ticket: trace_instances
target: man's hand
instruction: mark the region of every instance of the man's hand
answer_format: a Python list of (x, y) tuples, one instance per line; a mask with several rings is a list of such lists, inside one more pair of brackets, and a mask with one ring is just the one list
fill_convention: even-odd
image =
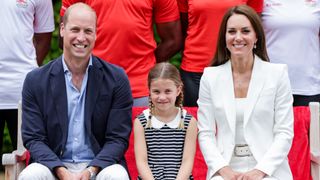
[(263, 172), (259, 170), (255, 169), (252, 170), (247, 172), (241, 175), (238, 179), (239, 180), (262, 180), (266, 174)]
[(93, 172), (97, 175), (99, 171), (99, 167), (89, 166), (91, 167), (89, 167), (85, 169), (81, 172), (78, 174), (77, 175), (77, 179), (82, 180), (89, 180), (91, 175), (89, 170), (87, 169), (90, 168), (92, 172)]
[(58, 168), (54, 168), (56, 169), (54, 170), (56, 174), (60, 180), (76, 180), (78, 179), (76, 175), (77, 174), (74, 174), (69, 171), (64, 167), (56, 167)]
[(84, 170), (78, 174), (77, 175), (77, 179), (80, 180), (89, 180), (90, 178), (90, 172), (86, 169)]
[(223, 179), (228, 180), (238, 180), (238, 179), (242, 174), (238, 172), (232, 170), (229, 166), (226, 166), (222, 168), (217, 172), (222, 176)]

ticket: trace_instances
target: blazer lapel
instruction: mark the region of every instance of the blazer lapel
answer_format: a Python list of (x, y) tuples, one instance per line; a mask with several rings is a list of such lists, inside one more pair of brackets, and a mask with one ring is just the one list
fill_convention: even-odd
[(92, 114), (94, 110), (95, 104), (99, 94), (100, 88), (102, 84), (102, 79), (103, 75), (100, 69), (102, 66), (100, 62), (93, 56), (92, 59), (92, 66), (89, 66), (88, 73), (88, 77), (86, 93), (85, 108), (85, 126), (88, 132), (90, 133), (91, 125), (91, 120)]
[(251, 115), (252, 111), (255, 106), (256, 103), (263, 88), (265, 81), (264, 71), (263, 64), (262, 60), (257, 56), (255, 56), (255, 58), (249, 86), (247, 96), (247, 106), (244, 112), (244, 128), (246, 125)]
[(50, 83), (52, 93), (52, 97), (55, 104), (57, 114), (62, 131), (63, 135), (63, 137), (67, 137), (66, 131), (67, 133), (68, 129), (68, 124), (67, 103), (67, 97), (65, 81), (64, 73), (62, 63), (62, 57), (59, 58), (53, 62), (51, 74)]
[(228, 123), (233, 134), (234, 137), (235, 135), (236, 122), (235, 105), (235, 99), (234, 90), (232, 73), (231, 66), (231, 62), (229, 61), (225, 64), (224, 68), (224, 72), (226, 72), (225, 76), (222, 76), (223, 81), (218, 81), (220, 82), (223, 84), (224, 84), (221, 89), (221, 90), (223, 93), (224, 108)]

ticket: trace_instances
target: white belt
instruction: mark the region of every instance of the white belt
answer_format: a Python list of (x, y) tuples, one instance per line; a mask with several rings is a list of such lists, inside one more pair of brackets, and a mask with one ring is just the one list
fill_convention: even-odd
[(248, 145), (246, 144), (239, 144), (235, 146), (234, 151), (234, 156), (239, 157), (252, 156), (252, 154)]

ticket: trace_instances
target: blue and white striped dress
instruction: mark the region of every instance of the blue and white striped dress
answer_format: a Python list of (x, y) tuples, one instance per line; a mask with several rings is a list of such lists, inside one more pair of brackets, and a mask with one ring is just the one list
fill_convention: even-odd
[[(184, 124), (184, 129), (178, 129), (179, 124), (181, 119), (181, 112), (179, 112), (174, 120), (166, 124), (158, 120), (153, 116), (151, 120), (152, 128), (145, 128), (149, 114), (150, 110), (148, 109), (141, 114), (137, 117), (140, 121), (142, 125), (145, 129), (145, 136), (147, 148), (148, 164), (151, 170), (153, 175), (156, 180), (175, 180), (180, 168), (182, 161), (184, 144), (186, 133), (187, 128), (192, 117), (189, 113), (188, 115), (185, 110), (183, 110)], [(192, 174), (188, 179), (193, 179)], [(139, 176), (138, 179), (142, 179)]]

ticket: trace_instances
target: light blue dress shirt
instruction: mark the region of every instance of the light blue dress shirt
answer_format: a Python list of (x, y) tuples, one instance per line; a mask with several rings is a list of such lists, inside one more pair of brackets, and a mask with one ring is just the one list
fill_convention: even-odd
[(69, 122), (68, 127), (68, 135), (65, 150), (61, 158), (62, 162), (69, 162), (76, 163), (89, 162), (94, 159), (94, 154), (91, 148), (91, 143), (86, 131), (85, 124), (84, 113), (85, 115), (85, 109), (86, 89), (88, 77), (88, 69), (92, 64), (92, 57), (90, 57), (89, 63), (86, 72), (82, 81), (81, 89), (80, 91), (73, 85), (72, 80), (72, 75), (65, 62), (64, 57), (62, 57), (64, 73), (66, 86), (68, 106), (68, 118)]

